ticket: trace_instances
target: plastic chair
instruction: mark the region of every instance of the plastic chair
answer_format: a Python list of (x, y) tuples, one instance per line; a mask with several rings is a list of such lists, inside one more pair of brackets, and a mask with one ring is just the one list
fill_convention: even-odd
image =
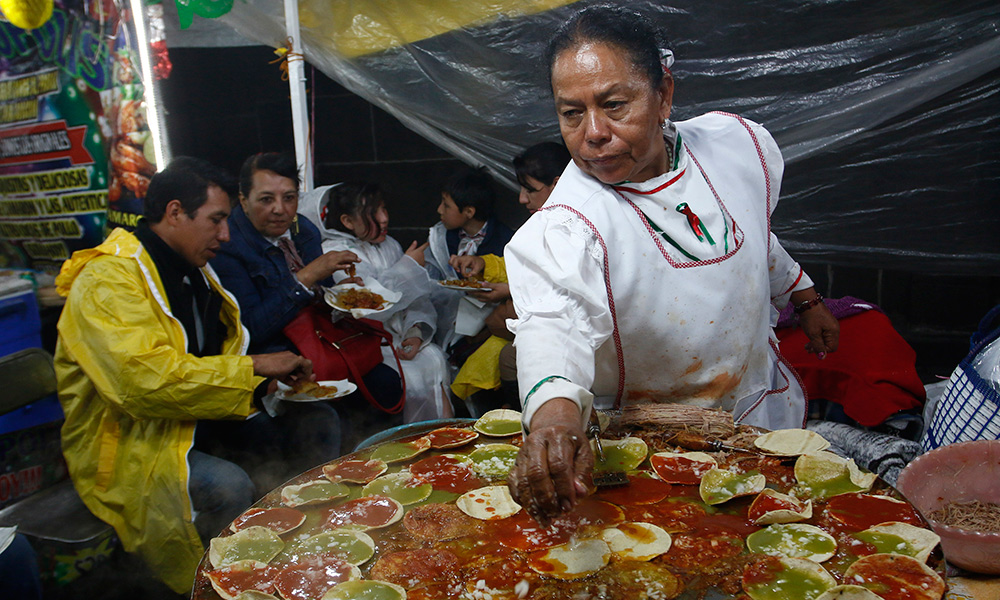
[[(0, 526), (17, 526), (19, 532), (29, 537), (38, 552), (44, 579), (52, 579), (65, 584), (89, 569), (100, 555), (109, 556), (118, 543), (111, 527), (91, 514), (77, 494), (70, 480), (65, 478), (11, 503), (0, 511)], [(52, 422), (52, 414), (42, 415), (45, 400), (56, 392), (57, 385), (52, 356), (40, 348), (30, 348), (0, 358), (0, 419), (13, 415), (17, 416), (16, 433), (23, 435), (37, 424), (38, 417), (46, 416), (45, 422)], [(41, 439), (59, 446), (59, 430), (55, 427), (49, 427), (36, 433)], [(56, 414), (56, 421), (61, 417), (61, 411)], [(0, 475), (5, 469), (5, 464), (0, 470)], [(80, 557), (74, 560), (78, 550)]]

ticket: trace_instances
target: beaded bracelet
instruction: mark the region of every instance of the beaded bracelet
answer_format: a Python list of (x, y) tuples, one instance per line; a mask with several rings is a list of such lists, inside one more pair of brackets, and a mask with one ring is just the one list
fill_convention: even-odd
[(817, 294), (814, 298), (803, 302), (795, 306), (793, 310), (795, 314), (800, 314), (821, 303), (825, 299), (821, 294)]

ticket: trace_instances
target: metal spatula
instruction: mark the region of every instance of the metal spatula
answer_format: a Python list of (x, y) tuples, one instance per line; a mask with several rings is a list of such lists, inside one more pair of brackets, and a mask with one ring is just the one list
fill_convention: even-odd
[[(595, 486), (599, 488), (608, 487), (614, 487), (628, 485), (629, 481), (626, 473), (622, 472), (603, 472), (601, 473), (594, 473), (592, 477)], [(601, 427), (596, 412), (592, 410), (587, 430), (587, 435), (594, 440), (598, 459), (601, 463), (605, 463), (605, 456), (603, 447), (600, 439)]]

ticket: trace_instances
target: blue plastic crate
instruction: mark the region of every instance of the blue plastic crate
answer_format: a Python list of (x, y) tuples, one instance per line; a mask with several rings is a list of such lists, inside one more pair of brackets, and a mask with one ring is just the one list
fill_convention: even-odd
[(2, 287), (7, 293), (0, 292), (0, 356), (4, 356), (26, 348), (41, 347), (41, 322), (37, 300), (30, 283), (25, 280), (7, 280)]

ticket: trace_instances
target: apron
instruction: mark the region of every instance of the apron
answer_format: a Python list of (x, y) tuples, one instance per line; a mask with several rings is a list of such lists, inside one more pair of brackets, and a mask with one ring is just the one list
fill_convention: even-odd
[[(597, 408), (619, 408), (624, 405), (651, 402), (674, 402), (728, 410), (741, 422), (772, 428), (804, 426), (805, 401), (791, 368), (782, 364), (770, 326), (770, 295), (768, 271), (770, 196), (773, 192), (751, 130), (744, 125), (745, 133), (735, 143), (699, 145), (698, 131), (684, 132), (686, 144), (675, 169), (664, 178), (669, 184), (656, 192), (657, 204), (630, 189), (604, 187), (605, 196), (578, 209), (565, 205), (546, 206), (543, 210), (563, 209), (577, 215), (591, 230), (603, 251), (605, 284), (613, 326), (612, 336), (597, 349), (594, 391)], [(691, 261), (664, 239), (646, 214), (682, 203), (719, 210), (731, 227), (728, 252), (714, 258)], [(572, 162), (559, 183), (583, 186), (585, 176)], [(746, 164), (747, 156), (754, 157), (753, 168), (725, 168), (717, 165)]]

